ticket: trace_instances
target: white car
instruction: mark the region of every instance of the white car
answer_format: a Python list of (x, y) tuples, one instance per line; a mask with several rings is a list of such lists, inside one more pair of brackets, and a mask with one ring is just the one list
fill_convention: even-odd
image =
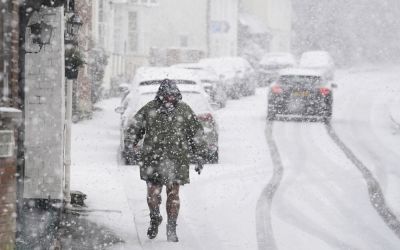
[(232, 99), (238, 99), (242, 96), (255, 95), (256, 86), (255, 71), (247, 60), (243, 58), (239, 57), (221, 57), (219, 58), (209, 58), (203, 59), (199, 61), (200, 64), (205, 65), (214, 69), (217, 73), (220, 79), (226, 84), (227, 88), (227, 95)]
[(327, 79), (332, 80), (334, 79), (334, 75), (335, 67), (334, 62), (330, 54), (326, 51), (307, 51), (302, 54), (300, 59), (299, 66), (299, 67), (309, 69), (316, 70), (322, 73)]
[(208, 147), (209, 152), (207, 162), (210, 163), (218, 163), (218, 128), (213, 111), (199, 78), (189, 70), (184, 69), (168, 68), (147, 67), (138, 69), (135, 76), (130, 93), (127, 96), (122, 102), (120, 107), (116, 108), (116, 112), (121, 113), (121, 128), (120, 149), (121, 157), (126, 164), (137, 164), (140, 156), (140, 148), (136, 152), (126, 139), (127, 137), (127, 132), (129, 120), (133, 118), (137, 111), (147, 103), (155, 98), (159, 87), (162, 80), (167, 79), (175, 81), (182, 95), (183, 101), (187, 103), (193, 110), (204, 127), (205, 137)]
[(289, 53), (283, 52), (275, 52), (271, 53), (268, 53), (263, 56), (259, 63), (258, 74), (257, 78), (259, 86), (266, 86), (278, 79), (280, 69), (292, 68), (296, 66), (296, 61), (293, 55)]
[(210, 102), (215, 104), (222, 108), (226, 106), (227, 98), (225, 87), (218, 77), (216, 73), (212, 69), (200, 64), (192, 63), (186, 63), (184, 64), (177, 64), (170, 66), (176, 68), (182, 68), (190, 70), (199, 77), (203, 85), (204, 89), (210, 98)]

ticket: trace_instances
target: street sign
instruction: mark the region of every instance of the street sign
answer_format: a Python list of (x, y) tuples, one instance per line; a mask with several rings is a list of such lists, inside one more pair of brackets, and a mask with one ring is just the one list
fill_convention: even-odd
[(211, 33), (228, 33), (230, 29), (230, 24), (226, 21), (210, 21), (210, 29)]

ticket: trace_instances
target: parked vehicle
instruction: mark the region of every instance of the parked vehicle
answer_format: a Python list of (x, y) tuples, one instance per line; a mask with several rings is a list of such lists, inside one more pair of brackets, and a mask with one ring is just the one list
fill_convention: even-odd
[(267, 120), (274, 120), (277, 115), (298, 115), (308, 117), (322, 117), (325, 122), (329, 122), (331, 118), (332, 114), (333, 93), (332, 89), (336, 87), (336, 85), (330, 83), (321, 72), (304, 69), (287, 69), (281, 71), (278, 80), (270, 86), (270, 89), (268, 95), (268, 107)]
[(257, 74), (258, 86), (266, 86), (273, 82), (277, 80), (280, 70), (288, 68), (292, 68), (296, 66), (296, 61), (293, 55), (289, 53), (280, 52), (282, 53), (269, 53), (265, 54), (261, 60), (260, 60)]
[(126, 140), (129, 136), (128, 131), (129, 120), (133, 118), (137, 111), (148, 102), (155, 98), (157, 91), (162, 80), (167, 78), (175, 81), (182, 94), (183, 100), (193, 109), (204, 128), (205, 134), (204, 138), (208, 146), (209, 152), (208, 163), (218, 163), (218, 128), (211, 106), (208, 101), (207, 96), (198, 77), (186, 69), (166, 68), (147, 67), (138, 69), (135, 77), (133, 81), (133, 85), (128, 95), (122, 103), (120, 107), (116, 108), (116, 112), (121, 113), (121, 130), (120, 147), (121, 159), (127, 164), (138, 164), (138, 160), (140, 159), (141, 143), (135, 149), (130, 144), (130, 140)]
[(218, 107), (222, 108), (226, 106), (227, 101), (227, 97), (226, 90), (223, 84), (220, 80), (215, 72), (210, 68), (205, 67), (204, 65), (193, 63), (189, 63), (187, 64), (177, 64), (170, 66), (177, 68), (182, 68), (190, 70), (199, 77), (203, 85), (204, 89), (209, 96), (210, 100), (210, 103), (214, 104), (215, 103)]
[(335, 79), (334, 78), (335, 67), (333, 59), (327, 51), (307, 51), (302, 54), (300, 59), (299, 66), (302, 68), (317, 70), (321, 72), (327, 79), (331, 80)]
[(234, 99), (238, 99), (242, 96), (254, 95), (256, 88), (255, 71), (247, 60), (243, 58), (239, 57), (222, 57), (218, 58), (208, 58), (200, 60), (199, 63), (205, 65), (214, 69), (218, 76), (225, 84), (227, 88), (227, 94), (229, 98)]

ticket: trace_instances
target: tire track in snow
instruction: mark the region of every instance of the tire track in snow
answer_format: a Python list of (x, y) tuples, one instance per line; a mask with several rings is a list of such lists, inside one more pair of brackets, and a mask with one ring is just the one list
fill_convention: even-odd
[(258, 249), (276, 250), (277, 248), (273, 232), (271, 221), (271, 213), (272, 201), (275, 193), (279, 186), (282, 179), (284, 170), (283, 166), (277, 146), (274, 140), (272, 131), (273, 123), (271, 122), (267, 122), (265, 132), (266, 137), (269, 148), (270, 153), (273, 164), (273, 175), (270, 181), (267, 185), (263, 190), (257, 203), (256, 212), (256, 229), (257, 233)]
[(344, 143), (339, 137), (336, 133), (334, 129), (331, 124), (326, 124), (326, 128), (328, 133), (331, 138), (343, 152), (352, 163), (358, 168), (366, 182), (371, 203), (374, 208), (389, 228), (394, 232), (396, 236), (400, 239), (400, 222), (396, 216), (392, 211), (387, 205), (383, 194), (380, 186), (378, 182), (374, 177), (371, 172), (355, 155)]
[(396, 120), (393, 115), (392, 113), (389, 114), (390, 118), (391, 121), (395, 127), (395, 133), (398, 133), (400, 130), (400, 123), (397, 121)]
[[(303, 161), (296, 162), (296, 167), (286, 172), (285, 179), (280, 186), (279, 193), (283, 196), (298, 179), (308, 175), (306, 168), (312, 165), (309, 161), (318, 162), (315, 156), (321, 154), (315, 154), (315, 150), (319, 148), (326, 140), (320, 143), (315, 143), (310, 137), (314, 134), (316, 127), (310, 127), (316, 123), (312, 122), (303, 123), (295, 122), (285, 122), (285, 126), (280, 127), (280, 137), (275, 137), (278, 147), (281, 140), (291, 140), (296, 141), (296, 148), (302, 149), (294, 152), (286, 150), (282, 151), (284, 147), (280, 147), (284, 159), (284, 155), (289, 153), (292, 159), (303, 159)], [(290, 200), (284, 199), (280, 199), (278, 205), (275, 201), (275, 209), (278, 217), (282, 220), (296, 228), (302, 232), (320, 240), (334, 249), (358, 250), (360, 249), (350, 243), (346, 243), (346, 241), (314, 220), (314, 216), (309, 215), (296, 207)], [(323, 190), (333, 200), (332, 205), (337, 204), (342, 204), (341, 212), (347, 211), (345, 216), (349, 218), (353, 216), (347, 203), (343, 204), (331, 188), (323, 185), (319, 190)], [(323, 178), (327, 179), (331, 176), (327, 173), (313, 178)], [(321, 132), (325, 135), (324, 125), (321, 125)], [(312, 184), (316, 182), (312, 179), (306, 182)], [(330, 141), (329, 135), (326, 135), (326, 139)], [(317, 148), (310, 148), (309, 145), (315, 146)], [(337, 145), (331, 142), (333, 148)], [(312, 205), (313, 209), (318, 206)], [(312, 172), (318, 169), (311, 169)], [(317, 162), (316, 166), (321, 165)], [(286, 169), (290, 168), (287, 164)], [(319, 127), (320, 123), (315, 125)], [(307, 128), (304, 132), (305, 126)], [(337, 151), (341, 153), (340, 149)], [(345, 158), (347, 162), (349, 160)], [(331, 164), (337, 164), (333, 162)], [(317, 171), (313, 173), (319, 173)]]

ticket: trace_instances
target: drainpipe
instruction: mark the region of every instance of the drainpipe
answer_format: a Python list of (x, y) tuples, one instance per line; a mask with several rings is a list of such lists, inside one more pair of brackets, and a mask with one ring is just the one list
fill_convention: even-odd
[(206, 8), (206, 30), (207, 54), (206, 52), (207, 57), (210, 57), (211, 53), (211, 40), (210, 35), (211, 29), (210, 31), (211, 13), (211, 0), (207, 0), (206, 5), (207, 5)]
[(71, 157), (71, 143), (72, 115), (72, 98), (73, 84), (73, 80), (67, 79), (66, 82), (67, 86), (66, 87), (67, 91), (66, 96), (66, 111), (65, 138), (65, 155), (64, 157), (65, 175), (64, 198), (65, 202), (65, 208), (67, 209), (71, 207), (70, 181), (70, 177)]

